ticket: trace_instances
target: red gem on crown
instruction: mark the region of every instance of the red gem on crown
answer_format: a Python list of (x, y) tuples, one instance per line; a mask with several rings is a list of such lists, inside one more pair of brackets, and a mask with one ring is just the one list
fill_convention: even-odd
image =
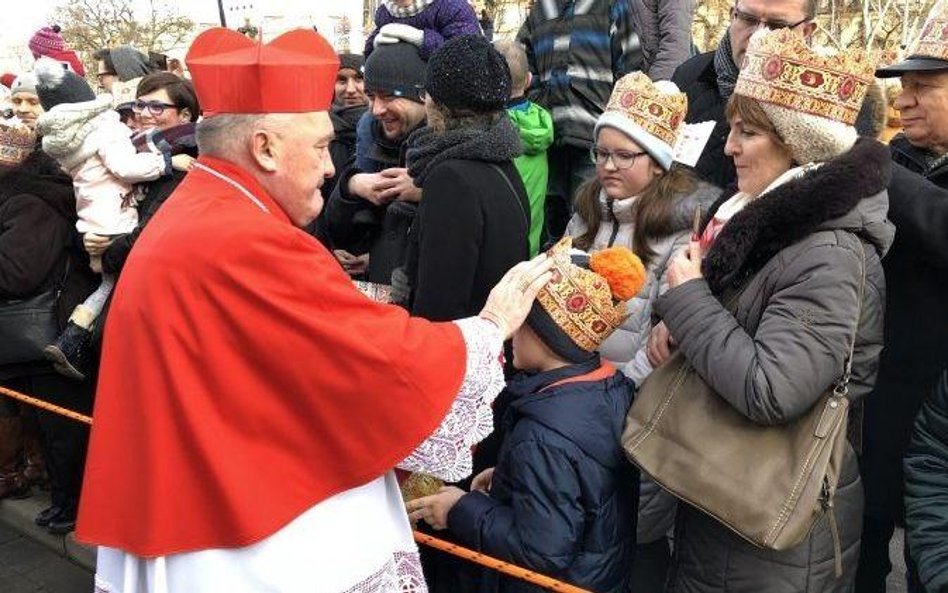
[(586, 299), (583, 295), (577, 294), (573, 294), (567, 301), (566, 305), (569, 310), (574, 313), (581, 311), (585, 307), (586, 303)]
[(601, 334), (605, 332), (608, 328), (604, 322), (600, 320), (595, 320), (592, 325), (592, 329), (597, 333)]
[(772, 56), (764, 63), (762, 70), (762, 75), (765, 80), (770, 81), (774, 80), (779, 77), (783, 69), (783, 60), (776, 56)]
[(838, 93), (839, 97), (843, 100), (847, 100), (852, 97), (856, 89), (856, 81), (852, 78), (846, 78), (842, 83), (839, 88)]

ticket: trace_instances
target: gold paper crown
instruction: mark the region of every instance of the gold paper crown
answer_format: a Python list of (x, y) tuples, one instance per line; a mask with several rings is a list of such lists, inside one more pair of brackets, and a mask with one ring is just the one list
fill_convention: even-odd
[(945, 9), (948, 5), (944, 2), (938, 2), (930, 14), (925, 24), (914, 48), (908, 54), (912, 57), (930, 57), (948, 61), (948, 10)]
[(679, 129), (685, 118), (687, 111), (687, 96), (683, 93), (664, 93), (642, 72), (637, 71), (622, 77), (616, 84), (606, 108), (606, 112), (613, 111), (629, 119), (647, 132), (673, 147), (677, 141)]
[(24, 161), (34, 149), (36, 144), (36, 137), (34, 132), (24, 125), (11, 125), (4, 123), (0, 123), (0, 165), (10, 167), (18, 165)]
[[(590, 352), (595, 351), (606, 337), (621, 325), (628, 316), (625, 300), (616, 300), (614, 296), (615, 288), (611, 287), (608, 280), (594, 271), (574, 265), (571, 260), (572, 237), (565, 236), (546, 253), (554, 260), (552, 279), (538, 293), (537, 300), (558, 327), (579, 347)], [(629, 262), (634, 269), (625, 270), (624, 288), (633, 296), (641, 289), (645, 279), (645, 271), (640, 260), (629, 252), (635, 263)]]
[(798, 35), (788, 29), (772, 31), (763, 30), (754, 34), (748, 46), (744, 64), (740, 72), (734, 93), (760, 101), (851, 125), (855, 122), (868, 88), (874, 78), (874, 66), (863, 52), (848, 52), (834, 56), (822, 56), (813, 52)]

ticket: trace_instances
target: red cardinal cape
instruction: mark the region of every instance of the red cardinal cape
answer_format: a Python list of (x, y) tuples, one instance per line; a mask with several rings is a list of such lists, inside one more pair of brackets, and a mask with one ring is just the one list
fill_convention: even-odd
[(269, 214), (235, 187), (200, 168), (192, 171), (144, 230), (120, 277), (108, 317), (77, 534), (78, 539), (147, 557), (212, 548), (243, 547), (270, 536), (307, 509), (330, 496), (373, 480), (407, 457), (437, 427), (461, 386), (466, 360), (463, 338), (454, 323), (437, 324), (414, 318), (395, 306), (375, 304), (358, 292), (328, 251), (306, 233), (292, 226), (282, 210), (247, 173), (224, 161), (203, 157), (198, 161), (245, 187)]

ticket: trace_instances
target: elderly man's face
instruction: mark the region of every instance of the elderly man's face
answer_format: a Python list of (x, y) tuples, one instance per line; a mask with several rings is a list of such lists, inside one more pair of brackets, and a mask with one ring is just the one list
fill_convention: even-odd
[(742, 67), (745, 53), (751, 36), (760, 28), (767, 27), (773, 29), (790, 28), (806, 39), (812, 34), (817, 25), (806, 17), (807, 0), (737, 0), (734, 6), (729, 30), (733, 60), (738, 68)]
[(908, 72), (901, 76), (902, 91), (896, 100), (894, 106), (900, 113), (904, 134), (912, 145), (929, 150), (937, 154), (948, 153), (948, 71)]
[(317, 217), (324, 205), (320, 190), (325, 179), (335, 174), (328, 147), (333, 137), (333, 128), (327, 112), (280, 115), (270, 132), (274, 134), (276, 170), (261, 180), (268, 192), (278, 203), (294, 224), (299, 227), (304, 227)]

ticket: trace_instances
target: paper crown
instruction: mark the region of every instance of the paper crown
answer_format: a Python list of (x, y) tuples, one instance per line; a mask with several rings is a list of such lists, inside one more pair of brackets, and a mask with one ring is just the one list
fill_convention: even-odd
[(667, 92), (655, 84), (642, 72), (636, 71), (621, 78), (616, 84), (606, 108), (606, 113), (612, 113), (623, 116), (653, 136), (672, 147), (676, 144), (680, 127), (684, 121), (688, 105), (687, 96), (680, 92)]
[(913, 49), (907, 53), (913, 57), (930, 57), (948, 61), (948, 3), (938, 2), (931, 12)]
[(5, 123), (0, 123), (0, 166), (7, 167), (15, 167), (24, 161), (34, 149), (36, 142), (35, 132), (23, 125), (9, 125)]
[(646, 279), (646, 273), (641, 260), (626, 248), (612, 248), (589, 255), (589, 269), (574, 264), (572, 257), (572, 238), (567, 236), (554, 245), (546, 254), (554, 260), (552, 279), (538, 292), (537, 301), (559, 329), (563, 332), (580, 348), (588, 352), (595, 351), (606, 338), (625, 321), (628, 315), (625, 301), (638, 294)]
[(310, 29), (297, 29), (279, 36), (267, 44), (256, 42), (232, 30), (215, 27), (199, 35), (192, 44), (185, 59), (193, 80), (200, 103), (206, 113), (215, 114), (303, 113), (329, 110), (333, 99), (335, 78), (339, 65), (339, 60), (331, 46), (322, 36)]
[(854, 125), (869, 85), (873, 82), (874, 66), (864, 52), (850, 51), (833, 56), (818, 55), (805, 44), (801, 37), (788, 29), (774, 31), (760, 30), (751, 38), (734, 92), (766, 103), (844, 123)]

